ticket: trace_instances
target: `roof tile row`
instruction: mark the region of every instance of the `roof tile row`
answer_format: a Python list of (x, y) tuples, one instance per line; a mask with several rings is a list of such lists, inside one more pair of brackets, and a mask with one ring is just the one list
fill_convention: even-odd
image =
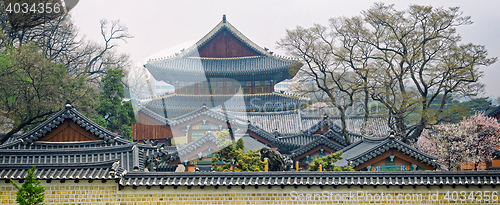
[(398, 172), (268, 172), (246, 173), (205, 172), (183, 173), (128, 173), (120, 183), (125, 186), (265, 186), (322, 185), (326, 186), (333, 185), (401, 185), (405, 186), (410, 185), (500, 185), (500, 171), (471, 172), (469, 171), (453, 172), (419, 171), (400, 171)]

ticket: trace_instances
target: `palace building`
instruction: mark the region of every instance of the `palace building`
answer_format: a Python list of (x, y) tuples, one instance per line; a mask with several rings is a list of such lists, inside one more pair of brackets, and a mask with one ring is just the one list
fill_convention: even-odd
[[(138, 105), (138, 122), (133, 127), (133, 142), (128, 141), (96, 124), (78, 112), (69, 101), (59, 112), (28, 132), (12, 136), (0, 146), (0, 204), (15, 204), (16, 190), (10, 183), (10, 179), (22, 184), (28, 169), (36, 165), (35, 177), (46, 187), (46, 204), (256, 204), (271, 203), (306, 204), (312, 201), (322, 204), (368, 203), (372, 204), (473, 203), (455, 198), (450, 199), (444, 194), (455, 192), (489, 193), (489, 203), (499, 203), (498, 194), (495, 189), (500, 183), (500, 172), (495, 170), (481, 171), (443, 172), (434, 158), (398, 140), (389, 134), (390, 130), (380, 117), (371, 117), (368, 122), (369, 131), (361, 135), (362, 117), (348, 117), (347, 122), (348, 138), (341, 135), (340, 118), (333, 116), (320, 116), (312, 111), (301, 109), (309, 105), (309, 100), (297, 96), (273, 92), (275, 84), (294, 76), (301, 65), (297, 60), (277, 56), (253, 43), (230, 24), (225, 16), (217, 26), (193, 46), (172, 57), (151, 60), (145, 66), (157, 80), (174, 85), (175, 93), (151, 99)], [(292, 165), (287, 172), (211, 172), (211, 159), (216, 151), (220, 149), (216, 133), (227, 129), (234, 140), (243, 139), (246, 150), (256, 150), (266, 147), (279, 151)], [(306, 172), (309, 163), (315, 159), (341, 151), (343, 158), (334, 165), (342, 167), (351, 166), (357, 171), (351, 172)], [(377, 192), (391, 197), (378, 200), (371, 196)], [(498, 115), (497, 108), (490, 110), (491, 115)], [(314, 199), (309, 196), (321, 195)]]
[[(224, 15), (222, 21), (196, 43), (192, 46), (172, 56), (148, 61), (145, 66), (156, 80), (168, 83), (175, 86), (175, 94), (169, 94), (146, 101), (139, 105), (140, 109), (137, 124), (133, 126), (133, 139), (137, 142), (148, 140), (155, 140), (167, 146), (178, 145), (185, 145), (194, 141), (209, 131), (213, 133), (233, 126), (238, 133), (257, 137), (256, 140), (270, 147), (276, 147), (262, 136), (254, 134), (248, 127), (255, 127), (273, 135), (278, 135), (289, 138), (293, 135), (298, 135), (315, 125), (321, 120), (322, 116), (305, 112), (301, 109), (309, 106), (309, 100), (298, 96), (273, 92), (276, 84), (284, 80), (293, 78), (302, 65), (299, 61), (287, 57), (277, 56), (267, 49), (259, 47), (229, 23)], [(369, 123), (373, 124), (371, 131), (379, 135), (388, 135), (389, 128), (374, 116)], [(350, 132), (359, 134), (362, 119), (358, 117), (348, 118), (348, 127)], [(330, 117), (329, 122), (334, 123), (340, 122), (338, 118)], [(288, 150), (298, 146), (293, 144)], [(208, 112), (208, 115), (199, 114)]]
[[(289, 150), (287, 155), (297, 161), (306, 160), (340, 150), (344, 151), (345, 159), (338, 162), (339, 166), (350, 165), (361, 171), (345, 172), (298, 172), (294, 171), (280, 172), (175, 172), (170, 162), (183, 163), (180, 159), (202, 158), (198, 161), (187, 161), (186, 168), (197, 166), (217, 145), (216, 137), (212, 132), (208, 132), (187, 145), (173, 149), (152, 142), (140, 144), (123, 140), (120, 136), (101, 127), (82, 115), (68, 102), (63, 109), (27, 133), (12, 136), (0, 146), (0, 204), (16, 204), (16, 190), (10, 182), (11, 179), (19, 184), (23, 182), (28, 169), (36, 165), (35, 177), (45, 188), (45, 204), (213, 204), (217, 203), (230, 204), (297, 203), (306, 204), (311, 201), (310, 195), (322, 194), (313, 200), (321, 204), (344, 204), (348, 201), (353, 203), (394, 204), (414, 203), (419, 204), (449, 204), (477, 202), (478, 198), (461, 200), (458, 196), (452, 197), (445, 193), (462, 192), (486, 193), (479, 203), (499, 203), (497, 188), (500, 184), (500, 171), (462, 171), (458, 172), (424, 171), (438, 167), (433, 158), (418, 151), (391, 137), (377, 138), (364, 137), (348, 146), (334, 133), (336, 128), (323, 119), (310, 128), (292, 136), (281, 138), (250, 124), (248, 135), (251, 140), (260, 139), (247, 145), (259, 147), (258, 143), (284, 150)], [(218, 118), (216, 112), (204, 107), (198, 111), (199, 117), (213, 116), (212, 120)], [(151, 165), (153, 160), (161, 158), (165, 160), (155, 169)], [(390, 198), (378, 199), (372, 198), (379, 192)], [(182, 123), (184, 119), (180, 118), (171, 123)], [(357, 139), (360, 135), (351, 135), (352, 139)]]
[(351, 117), (347, 118), (348, 140), (343, 137), (338, 118), (315, 115), (302, 109), (309, 106), (308, 100), (297, 96), (273, 92), (274, 85), (286, 79), (291, 79), (302, 65), (299, 61), (284, 57), (276, 56), (267, 49), (259, 47), (230, 24), (224, 15), (222, 21), (194, 45), (173, 56), (149, 61), (145, 66), (157, 81), (163, 81), (175, 86), (175, 93), (154, 98), (139, 106), (138, 123), (134, 125), (132, 135), (135, 142), (143, 143), (153, 141), (164, 145), (170, 157), (159, 165), (160, 170), (172, 170), (178, 164), (184, 164), (188, 171), (199, 170), (210, 170), (210, 161), (217, 148), (216, 132), (228, 129), (235, 140), (243, 137), (247, 149), (257, 150), (266, 147), (276, 150), (304, 169), (316, 158), (340, 151), (344, 151), (345, 159), (340, 166), (351, 166), (358, 170), (433, 170), (440, 168), (433, 158), (389, 136), (389, 129), (382, 119), (373, 116), (369, 121), (370, 129), (368, 133), (385, 137), (377, 138), (361, 135), (362, 117)]
[(172, 57), (154, 60), (150, 60), (145, 66), (155, 78), (175, 86), (177, 94), (206, 95), (210, 94), (221, 95), (233, 95), (239, 92), (246, 94), (273, 93), (274, 89), (274, 85), (286, 79), (291, 79), (302, 65), (300, 62), (287, 58), (279, 57), (275, 55), (267, 49), (263, 49), (248, 39), (227, 21), (224, 14), (223, 20), (213, 29), (193, 46)]
[(297, 107), (304, 106), (307, 102), (299, 97), (274, 93), (274, 85), (286, 79), (291, 79), (297, 72), (302, 65), (299, 61), (275, 55), (266, 48), (261, 48), (246, 37), (228, 22), (225, 15), (220, 23), (194, 45), (170, 57), (151, 60), (144, 65), (157, 81), (163, 81), (174, 86), (176, 94), (154, 99), (144, 106), (167, 118), (177, 117), (200, 108), (204, 104), (210, 108), (220, 106), (224, 109), (232, 111), (254, 112), (264, 111), (297, 109)]

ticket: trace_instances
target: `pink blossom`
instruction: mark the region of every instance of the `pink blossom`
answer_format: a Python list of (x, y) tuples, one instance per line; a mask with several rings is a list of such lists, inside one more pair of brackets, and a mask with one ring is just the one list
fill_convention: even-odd
[(438, 161), (441, 165), (441, 169), (446, 170), (457, 170), (466, 163), (473, 163), (476, 171), (480, 162), (491, 161), (495, 150), (500, 144), (500, 128), (499, 124), (495, 118), (484, 116), (483, 113), (479, 113), (469, 118), (464, 118), (460, 123), (443, 125), (437, 125), (425, 130), (419, 138), (416, 144), (417, 148), (422, 151), (438, 158)]

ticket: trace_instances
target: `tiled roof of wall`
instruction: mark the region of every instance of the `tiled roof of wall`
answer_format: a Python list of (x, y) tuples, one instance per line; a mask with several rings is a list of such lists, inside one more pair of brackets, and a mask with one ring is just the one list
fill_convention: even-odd
[(455, 172), (433, 171), (382, 171), (380, 172), (207, 172), (190, 172), (184, 173), (160, 172), (138, 173), (136, 172), (128, 173), (120, 183), (122, 186), (281, 186), (308, 185), (317, 186), (321, 185), (325, 186), (366, 185), (390, 185), (388, 186), (427, 185), (500, 185), (500, 171), (461, 171)]
[(119, 166), (118, 160), (109, 160), (111, 161), (92, 163), (70, 163), (48, 164), (32, 164), (28, 165), (22, 164), (3, 164), (0, 168), (0, 179), (22, 179), (26, 176), (27, 172), (32, 166), (36, 166), (35, 177), (38, 179), (69, 180), (74, 180), (78, 179), (82, 180), (89, 179), (94, 179), (98, 180), (103, 179), (120, 179), (127, 172)]

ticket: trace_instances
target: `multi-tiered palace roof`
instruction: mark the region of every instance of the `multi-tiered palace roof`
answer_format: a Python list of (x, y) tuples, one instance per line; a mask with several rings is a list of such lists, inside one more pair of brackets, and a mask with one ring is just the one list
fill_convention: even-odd
[(165, 82), (174, 85), (176, 94), (163, 96), (155, 99), (145, 105), (149, 109), (169, 118), (179, 116), (195, 110), (204, 105), (211, 107), (221, 106), (225, 110), (251, 112), (292, 110), (307, 104), (307, 100), (296, 96), (274, 93), (274, 85), (286, 79), (291, 79), (302, 65), (299, 61), (292, 59), (275, 55), (266, 48), (261, 48), (246, 37), (228, 22), (224, 16), (222, 21), (206, 35), (194, 45), (173, 56), (160, 59), (149, 60), (145, 66), (156, 80)]
[[(272, 92), (274, 84), (286, 79), (291, 79), (302, 65), (299, 61), (293, 60), (288, 58), (280, 57), (267, 50), (260, 47), (247, 38), (227, 21), (224, 14), (223, 20), (213, 29), (193, 46), (172, 57), (154, 60), (150, 60), (145, 66), (156, 79), (164, 81), (177, 87), (193, 86), (184, 92), (191, 94), (210, 94), (199, 88), (220, 87), (222, 92), (218, 93), (214, 88), (214, 94), (232, 94), (237, 92), (229, 92), (233, 88), (237, 88), (242, 87), (245, 94), (266, 93)], [(177, 92), (183, 93), (179, 89)], [(214, 85), (206, 84), (210, 83)]]

